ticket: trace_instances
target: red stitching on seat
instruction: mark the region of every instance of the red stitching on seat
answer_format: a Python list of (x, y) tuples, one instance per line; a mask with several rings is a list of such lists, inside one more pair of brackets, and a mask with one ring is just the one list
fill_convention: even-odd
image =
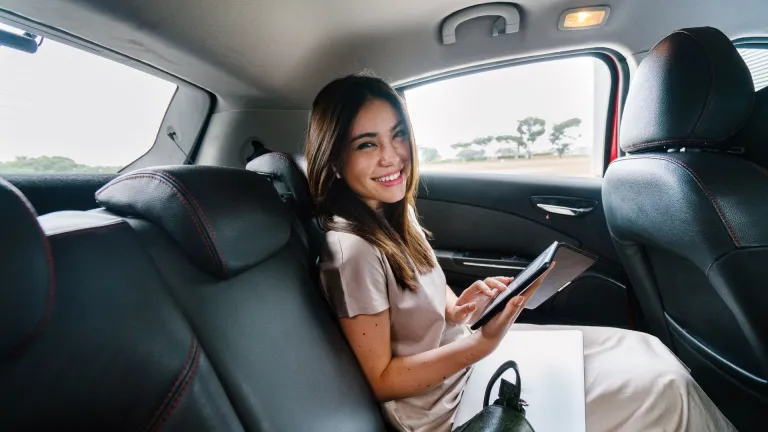
[(719, 203), (711, 192), (707, 188), (695, 172), (683, 162), (677, 159), (660, 155), (655, 155), (651, 156), (650, 155), (642, 157), (644, 158), (664, 160), (674, 163), (684, 168), (695, 180), (710, 200), (716, 209), (718, 215), (728, 231), (736, 247), (741, 247), (740, 241), (733, 228), (728, 221)]
[(166, 423), (170, 418), (180, 403), (189, 385), (194, 378), (198, 367), (201, 354), (199, 347), (195, 356), (193, 365), (191, 370), (187, 377), (187, 378), (168, 411), (166, 413), (158, 425), (158, 429)]
[(116, 180), (104, 187), (96, 193), (96, 198), (97, 200), (102, 193), (111, 187), (122, 182), (139, 178), (151, 179), (159, 182), (169, 187), (171, 190), (177, 197), (190, 216), (211, 258), (216, 259), (206, 240), (205, 236), (191, 209), (187, 204), (186, 201), (171, 183), (164, 179), (152, 175), (130, 174), (129, 175), (121, 179)]
[(760, 165), (750, 161), (751, 164), (756, 168), (763, 174), (767, 176), (768, 176), (768, 170)]
[(157, 420), (162, 412), (163, 408), (167, 405), (175, 390), (177, 388), (189, 367), (191, 361), (192, 361), (197, 341), (193, 336), (185, 362), (177, 377), (172, 384), (168, 392), (159, 406), (156, 410), (150, 421), (144, 429), (146, 431), (150, 430), (150, 428)]
[(192, 194), (187, 190), (183, 183), (167, 172), (161, 171), (150, 171), (159, 175), (163, 175), (167, 176), (177, 183), (189, 197), (193, 205), (197, 210), (212, 239), (213, 245), (217, 252), (219, 257), (219, 261), (222, 268), (223, 274), (226, 278), (227, 272), (224, 255), (219, 247), (213, 230), (204, 214), (204, 213)]

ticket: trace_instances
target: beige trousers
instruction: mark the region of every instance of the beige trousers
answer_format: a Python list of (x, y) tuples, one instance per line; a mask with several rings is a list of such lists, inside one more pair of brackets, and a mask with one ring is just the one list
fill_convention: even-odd
[(583, 333), (586, 407), (586, 431), (591, 432), (621, 431), (626, 432), (727, 432), (736, 430), (692, 378), (687, 369), (668, 348), (655, 337), (644, 333), (602, 327), (546, 326), (514, 324), (511, 331), (539, 330), (579, 330)]

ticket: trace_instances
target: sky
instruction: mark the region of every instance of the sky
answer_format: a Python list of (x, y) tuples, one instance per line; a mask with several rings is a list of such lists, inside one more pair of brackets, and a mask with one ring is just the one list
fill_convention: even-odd
[[(436, 147), (443, 157), (449, 157), (457, 152), (449, 146), (454, 143), (470, 141), (476, 137), (506, 135), (516, 135), (517, 121), (529, 116), (539, 117), (547, 121), (546, 132), (536, 143), (537, 148), (549, 147), (548, 137), (551, 125), (576, 117), (582, 119), (581, 133), (584, 144), (593, 140), (595, 67), (606, 67), (600, 61), (590, 57), (575, 57), (566, 59), (535, 63), (483, 72), (427, 84), (405, 92), (408, 109), (414, 128), (415, 139), (419, 147)], [(493, 142), (488, 148), (488, 155), (495, 150)], [(597, 85), (610, 85), (606, 82)]]
[[(161, 79), (85, 51), (46, 39), (36, 54), (31, 55), (0, 46), (0, 161), (7, 161), (19, 156), (64, 156), (85, 165), (125, 166), (145, 153), (153, 143), (176, 86)], [(551, 124), (578, 116), (583, 121), (580, 131), (584, 144), (593, 141), (594, 95), (594, 67), (606, 67), (594, 58), (576, 57), (488, 71), (427, 84), (406, 92), (406, 100), (413, 123), (416, 142), (421, 147), (436, 147), (445, 158), (458, 152), (449, 145), (488, 135), (516, 135), (517, 121), (529, 115), (547, 120), (547, 130), (534, 147), (549, 148), (548, 137)], [(498, 143), (491, 143), (487, 148), (488, 154), (494, 153)], [(11, 29), (1, 23), (0, 28)]]
[[(65, 156), (85, 165), (125, 166), (145, 153), (153, 144), (166, 110), (176, 89), (174, 84), (97, 55), (46, 39), (35, 54), (28, 54), (0, 46), (0, 161), (12, 160), (17, 156)], [(11, 29), (0, 23), (0, 28)]]

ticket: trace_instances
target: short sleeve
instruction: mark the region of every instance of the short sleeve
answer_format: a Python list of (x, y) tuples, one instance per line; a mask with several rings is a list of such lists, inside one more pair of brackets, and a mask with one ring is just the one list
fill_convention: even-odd
[(352, 234), (332, 231), (326, 233), (326, 244), (320, 262), (320, 278), (327, 298), (338, 317), (352, 317), (362, 314), (372, 315), (383, 311), (389, 308), (389, 302), (384, 260), (377, 249), (361, 238)]

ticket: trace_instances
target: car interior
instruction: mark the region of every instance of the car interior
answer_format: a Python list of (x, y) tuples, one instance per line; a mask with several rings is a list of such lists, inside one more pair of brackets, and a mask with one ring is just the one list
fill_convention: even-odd
[(517, 322), (614, 327), (654, 334), (676, 355), (725, 416), (741, 431), (764, 430), (768, 397), (768, 295), (761, 266), (768, 255), (768, 41), (768, 3), (756, 0), (605, 1), (598, 4), (569, 0), (480, 3), (469, 0), (252, 1), (244, 0), (0, 0), (0, 377), (1, 429), (337, 431), (390, 430), (320, 288), (316, 266), (325, 234), (316, 219), (302, 152), (313, 97), (329, 81), (352, 73), (372, 73), (392, 84), (406, 101), (419, 151), (420, 176), (417, 209), (451, 289), (459, 293), (476, 280), (497, 275), (514, 276), (553, 241), (562, 241), (598, 256), (597, 263), (537, 309), (524, 311)]

